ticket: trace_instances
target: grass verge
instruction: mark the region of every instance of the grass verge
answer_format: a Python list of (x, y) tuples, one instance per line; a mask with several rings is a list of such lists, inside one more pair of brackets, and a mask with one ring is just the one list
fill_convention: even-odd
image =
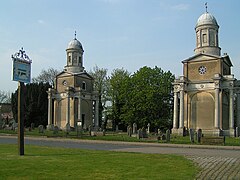
[(20, 157), (17, 153), (17, 145), (5, 145), (0, 144), (0, 178), (3, 179), (100, 179), (159, 179), (193, 179), (198, 171), (198, 168), (190, 161), (181, 156), (173, 155), (147, 154), (133, 153), (87, 150), (63, 148), (55, 148), (35, 146), (25, 145), (25, 155)]

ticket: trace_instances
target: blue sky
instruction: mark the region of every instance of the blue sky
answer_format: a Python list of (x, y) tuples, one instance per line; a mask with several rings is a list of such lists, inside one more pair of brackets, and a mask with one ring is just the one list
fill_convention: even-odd
[[(78, 40), (82, 43), (84, 50), (84, 65), (87, 71), (97, 65), (102, 68), (107, 68), (109, 73), (116, 68), (124, 68), (131, 72), (134, 72), (145, 65), (151, 67), (158, 66), (167, 71), (169, 70), (177, 76), (182, 75), (182, 66), (181, 61), (193, 55), (193, 51), (195, 47), (195, 33), (194, 28), (197, 20), (200, 15), (205, 12), (205, 1), (199, 0), (37, 0), (2, 0), (0, 8), (0, 79), (1, 85), (0, 90), (9, 91), (15, 91), (18, 83), (11, 80), (11, 72), (12, 64), (11, 55), (23, 47), (33, 61), (32, 66), (32, 77), (37, 76), (42, 69), (47, 69), (51, 67), (62, 70), (66, 63), (66, 48), (70, 40), (74, 38), (74, 32), (76, 29)], [(240, 0), (208, 0), (208, 11), (215, 16), (220, 26), (219, 34), (220, 44), (222, 55), (225, 51), (229, 54), (233, 64), (233, 72), (236, 78), (240, 79), (240, 44), (240, 22), (239, 24), (240, 13), (239, 9), (240, 5)]]

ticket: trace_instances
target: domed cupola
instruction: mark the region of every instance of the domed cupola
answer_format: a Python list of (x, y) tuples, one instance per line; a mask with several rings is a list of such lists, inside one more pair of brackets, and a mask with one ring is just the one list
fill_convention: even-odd
[(220, 53), (221, 49), (219, 46), (218, 37), (218, 32), (219, 26), (215, 17), (207, 11), (207, 5), (206, 8), (206, 12), (204, 13), (198, 18), (195, 29), (196, 33), (196, 47), (194, 51), (196, 55), (197, 54), (202, 53), (207, 54), (216, 55), (220, 56), (221, 52)]
[(76, 35), (76, 31), (75, 34), (75, 38), (69, 42), (68, 46), (66, 50), (67, 54), (67, 65), (65, 67), (65, 71), (71, 72), (74, 73), (78, 73), (83, 71), (84, 70), (83, 63), (83, 53), (84, 51), (81, 43), (77, 40)]

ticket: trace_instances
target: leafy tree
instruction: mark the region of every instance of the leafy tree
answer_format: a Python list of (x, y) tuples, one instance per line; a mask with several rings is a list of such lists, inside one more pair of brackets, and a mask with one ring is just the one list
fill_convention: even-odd
[(109, 94), (112, 104), (111, 113), (111, 117), (113, 125), (113, 129), (115, 129), (116, 125), (118, 125), (121, 121), (122, 108), (126, 102), (127, 87), (126, 86), (130, 78), (130, 73), (122, 68), (120, 69), (114, 69), (112, 73), (111, 74), (110, 83), (110, 87)]
[(99, 94), (99, 122), (101, 127), (102, 122), (103, 112), (106, 108), (106, 102), (107, 102), (109, 98), (108, 97), (109, 79), (107, 75), (107, 69), (103, 68), (98, 68), (100, 67), (96, 66), (90, 72), (89, 74), (94, 78), (94, 90), (98, 92)]
[(43, 69), (39, 75), (37, 77), (33, 78), (32, 77), (32, 82), (35, 83), (48, 83), (52, 86), (54, 86), (55, 79), (56, 75), (60, 73), (62, 71), (57, 70), (53, 68), (50, 68), (46, 70)]
[[(25, 121), (24, 123), (26, 127), (29, 127), (34, 122), (35, 126), (42, 125), (47, 125), (48, 109), (48, 100), (47, 89), (51, 87), (50, 84), (46, 83), (30, 83), (25, 86), (22, 90), (24, 91), (24, 105)], [(17, 99), (18, 95), (18, 90), (16, 90), (12, 95), (12, 109), (14, 118), (17, 120), (17, 109), (18, 103)]]
[(170, 128), (171, 124), (172, 114), (172, 104), (173, 106), (172, 97), (172, 84), (174, 77), (171, 72), (165, 72), (160, 68), (157, 67), (153, 68), (147, 67), (145, 66), (133, 74), (125, 87), (128, 89), (124, 94), (126, 101), (123, 107), (123, 111), (120, 116), (122, 121), (123, 121), (127, 124), (131, 124), (135, 122), (138, 124), (138, 127), (145, 126), (150, 122), (153, 126), (162, 128)]
[(11, 101), (11, 93), (9, 92), (4, 91), (0, 90), (0, 103), (10, 103)]

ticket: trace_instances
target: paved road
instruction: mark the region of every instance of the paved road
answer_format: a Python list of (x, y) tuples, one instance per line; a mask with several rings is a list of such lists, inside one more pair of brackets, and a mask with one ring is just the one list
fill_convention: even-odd
[[(240, 179), (240, 147), (222, 147), (214, 146), (180, 145), (163, 144), (145, 143), (139, 143), (117, 142), (96, 141), (80, 140), (59, 139), (49, 138), (39, 138), (25, 137), (25, 144), (30, 144), (34, 145), (55, 147), (76, 148), (96, 150), (105, 150), (118, 151), (133, 152), (148, 153), (171, 154), (175, 154), (182, 155), (189, 159), (193, 161), (202, 168), (202, 169), (195, 179)], [(17, 144), (17, 138), (12, 136), (8, 137), (4, 136), (0, 136), (0, 143)]]

